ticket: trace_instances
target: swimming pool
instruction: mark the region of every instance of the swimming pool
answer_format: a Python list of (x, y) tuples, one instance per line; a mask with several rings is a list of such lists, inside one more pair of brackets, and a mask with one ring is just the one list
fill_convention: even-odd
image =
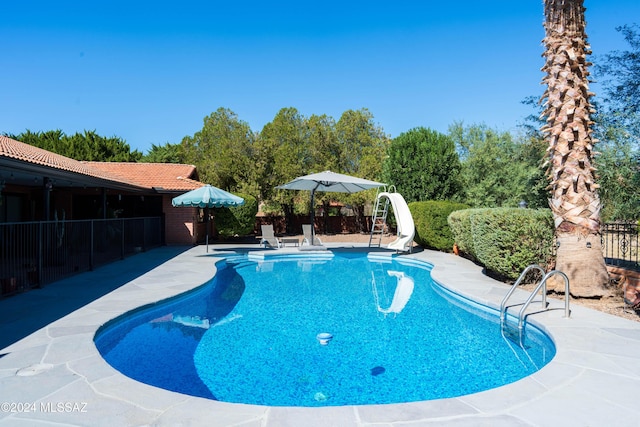
[[(407, 402), (460, 396), (496, 387), (516, 381), (538, 370), (553, 358), (555, 349), (550, 339), (532, 326), (528, 326), (524, 349), (502, 336), (497, 313), (448, 292), (431, 280), (429, 264), (401, 257), (381, 257), (327, 252), (324, 256), (316, 254), (237, 257), (218, 263), (218, 273), (210, 282), (189, 293), (121, 316), (99, 330), (95, 338), (96, 346), (107, 362), (129, 377), (161, 388), (223, 401), (278, 406), (325, 406)], [(320, 333), (330, 333), (332, 338), (325, 346), (317, 340)]]

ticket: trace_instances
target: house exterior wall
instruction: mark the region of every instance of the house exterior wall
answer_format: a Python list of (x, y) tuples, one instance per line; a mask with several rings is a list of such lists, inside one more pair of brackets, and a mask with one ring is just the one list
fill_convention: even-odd
[(194, 226), (197, 220), (197, 208), (177, 207), (172, 206), (171, 201), (173, 197), (170, 195), (163, 195), (163, 210), (165, 217), (165, 240), (167, 245), (192, 245), (196, 243), (197, 233), (194, 233)]

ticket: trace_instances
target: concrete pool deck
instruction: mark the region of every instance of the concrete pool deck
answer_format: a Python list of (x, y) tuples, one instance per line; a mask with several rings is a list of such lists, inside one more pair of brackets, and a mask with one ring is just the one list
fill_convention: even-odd
[[(36, 290), (0, 300), (0, 336), (4, 343), (9, 336), (19, 340), (0, 350), (0, 426), (241, 426), (245, 427), (316, 426), (357, 427), (462, 426), (545, 426), (560, 425), (583, 426), (638, 426), (640, 422), (640, 324), (572, 304), (571, 318), (564, 318), (563, 302), (550, 299), (552, 310), (530, 316), (529, 321), (534, 322), (550, 333), (557, 346), (557, 356), (540, 371), (515, 383), (487, 391), (455, 398), (400, 404), (313, 408), (269, 407), (226, 403), (188, 396), (145, 385), (122, 375), (102, 359), (93, 343), (95, 331), (107, 321), (131, 309), (184, 292), (209, 280), (214, 273), (213, 258), (235, 251), (261, 251), (257, 245), (211, 245), (207, 254), (204, 246), (189, 248), (158, 248)], [(421, 251), (407, 256), (425, 260), (435, 265), (431, 276), (447, 288), (481, 303), (496, 307), (508, 290), (507, 286), (483, 275), (479, 267), (460, 257), (433, 251)], [(330, 250), (367, 250), (366, 245), (328, 244)], [(299, 253), (297, 248), (283, 248), (276, 253)], [(523, 301), (526, 294), (518, 290), (513, 301)]]

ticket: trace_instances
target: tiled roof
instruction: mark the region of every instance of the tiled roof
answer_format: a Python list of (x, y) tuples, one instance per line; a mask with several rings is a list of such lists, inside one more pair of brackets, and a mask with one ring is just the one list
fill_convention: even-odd
[(93, 168), (84, 163), (52, 152), (17, 141), (0, 134), (0, 156), (48, 167), (64, 171), (72, 172), (92, 177), (123, 183), (129, 182), (102, 170)]
[(153, 187), (167, 191), (187, 191), (198, 188), (204, 185), (204, 184), (191, 178), (197, 177), (195, 165), (164, 163), (137, 163), (115, 162), (82, 162), (89, 166), (120, 177), (127, 180), (132, 183), (143, 187), (152, 188)]
[(11, 139), (0, 134), (0, 156), (47, 167), (54, 169), (76, 173), (91, 177), (150, 189), (155, 188), (159, 191), (188, 191), (205, 185), (195, 179), (197, 175), (195, 166), (182, 164), (146, 163), (100, 162), (91, 162), (79, 161)]

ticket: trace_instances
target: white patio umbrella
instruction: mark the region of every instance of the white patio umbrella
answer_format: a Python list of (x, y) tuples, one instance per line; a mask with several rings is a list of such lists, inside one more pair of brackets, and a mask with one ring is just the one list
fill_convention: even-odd
[[(199, 188), (190, 191), (172, 199), (172, 206), (177, 207), (197, 207), (204, 208), (241, 206), (245, 203), (244, 199), (234, 195), (216, 187), (207, 184)], [(208, 253), (209, 224), (209, 218), (207, 217), (206, 249)]]
[(386, 184), (338, 173), (327, 171), (298, 177), (285, 184), (275, 187), (279, 189), (294, 190), (304, 190), (311, 191), (311, 207), (310, 211), (312, 235), (312, 245), (314, 244), (313, 237), (315, 235), (314, 224), (314, 197), (316, 191), (332, 192), (353, 193), (386, 185)]

